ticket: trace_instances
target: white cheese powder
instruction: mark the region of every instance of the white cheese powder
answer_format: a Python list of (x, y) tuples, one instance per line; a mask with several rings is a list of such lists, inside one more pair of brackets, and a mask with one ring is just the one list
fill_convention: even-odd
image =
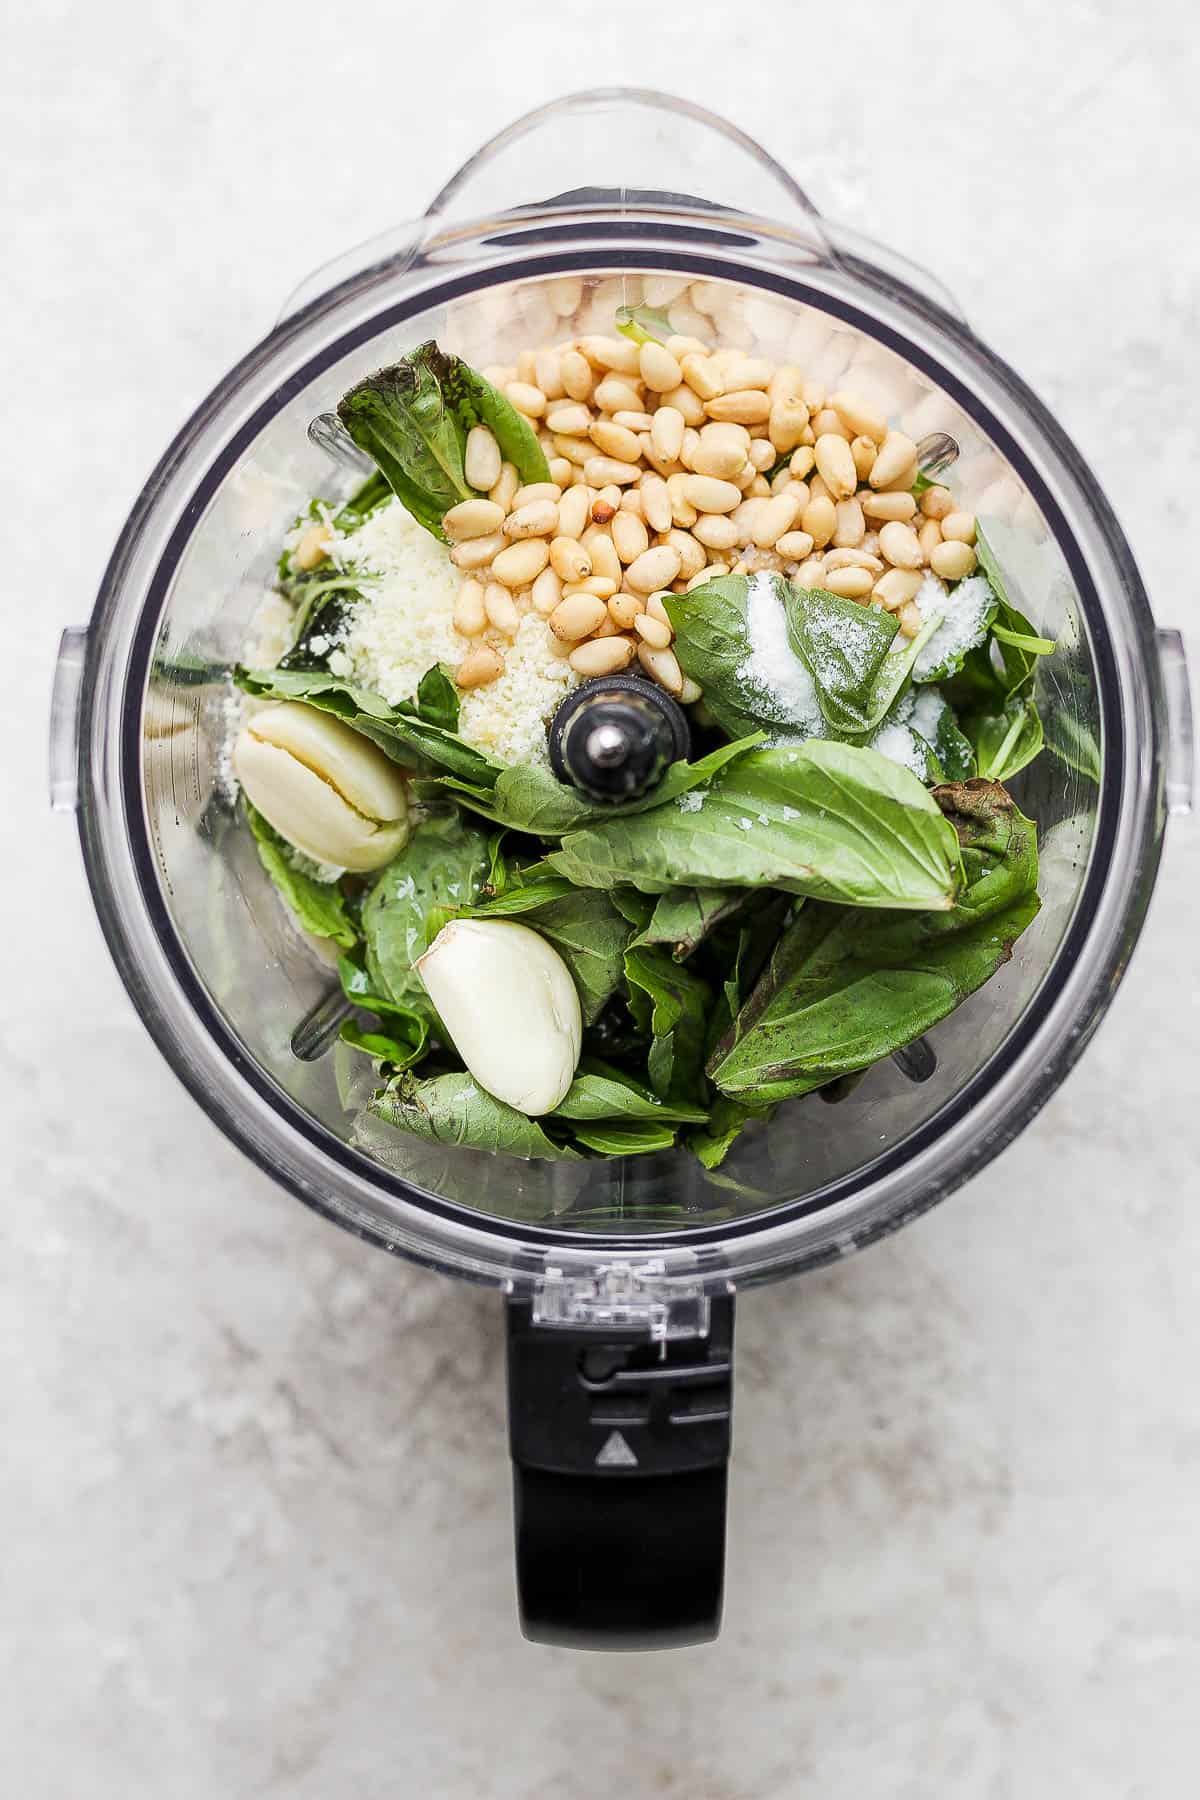
[(759, 573), (751, 576), (747, 594), (747, 625), (751, 654), (738, 671), (747, 686), (763, 695), (777, 716), (806, 736), (825, 736), (825, 727), (812, 675), (788, 641), (785, 613), (769, 574)]

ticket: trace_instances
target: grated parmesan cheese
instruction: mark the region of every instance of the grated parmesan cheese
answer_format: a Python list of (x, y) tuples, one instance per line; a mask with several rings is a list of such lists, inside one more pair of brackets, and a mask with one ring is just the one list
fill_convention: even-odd
[(923, 623), (935, 618), (941, 621), (919, 654), (914, 665), (914, 675), (918, 682), (953, 659), (957, 659), (983, 640), (985, 616), (995, 597), (986, 579), (977, 575), (959, 581), (951, 592), (937, 576), (930, 573), (926, 575), (915, 597), (915, 603)]
[[(459, 664), (466, 645), (453, 627), (453, 610), (462, 580), (443, 547), (395, 501), (377, 511), (341, 544), (342, 557), (363, 575), (363, 602), (356, 607), (338, 648), (329, 656), (330, 670), (378, 693), (392, 705), (414, 697), (421, 677), (436, 663)], [(494, 637), (506, 665), (498, 680), (462, 694), (458, 734), (467, 742), (504, 764), (548, 762), (546, 723), (565, 694), (576, 685), (579, 678), (555, 648), (556, 641), (538, 613), (525, 612), (514, 639)]]

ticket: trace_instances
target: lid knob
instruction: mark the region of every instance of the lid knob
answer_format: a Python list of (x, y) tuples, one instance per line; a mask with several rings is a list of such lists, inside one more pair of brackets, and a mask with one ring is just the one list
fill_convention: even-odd
[(657, 685), (639, 676), (615, 675), (591, 680), (573, 691), (557, 708), (549, 731), (549, 753), (554, 774), (597, 800), (624, 800), (638, 797), (653, 788), (671, 763), (687, 757), (691, 738), (686, 717), (679, 705)]

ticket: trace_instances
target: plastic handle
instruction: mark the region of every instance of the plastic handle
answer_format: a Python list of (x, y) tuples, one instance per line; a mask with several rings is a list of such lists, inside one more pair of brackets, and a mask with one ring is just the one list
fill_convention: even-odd
[(1168, 730), (1165, 758), (1164, 788), (1168, 812), (1174, 816), (1187, 816), (1193, 811), (1195, 770), (1193, 716), (1186, 651), (1180, 630), (1165, 628), (1156, 633), (1167, 710)]
[(608, 201), (614, 193), (655, 191), (675, 198), (697, 198), (768, 216), (779, 213), (781, 198), (788, 214), (800, 213), (811, 224), (820, 218), (815, 206), (786, 170), (755, 140), (732, 123), (690, 101), (650, 89), (616, 87), (579, 91), (527, 113), (487, 141), (445, 184), (428, 208), (432, 219), (488, 215), (539, 202), (549, 185), (556, 192), (599, 189)]
[(533, 1641), (593, 1649), (652, 1649), (710, 1641), (719, 1630), (723, 1586), (727, 1478), (732, 1400), (733, 1299), (720, 1296), (709, 1301), (707, 1335), (659, 1342), (635, 1326), (551, 1327), (534, 1323), (531, 1302), (511, 1300), (507, 1306), (510, 1441), (514, 1472), (517, 1579), (523, 1632)]

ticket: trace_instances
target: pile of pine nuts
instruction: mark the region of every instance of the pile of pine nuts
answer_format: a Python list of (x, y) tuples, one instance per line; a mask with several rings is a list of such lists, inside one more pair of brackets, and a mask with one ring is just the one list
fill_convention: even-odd
[(442, 519), (453, 562), (465, 575), (454, 612), (454, 627), (468, 647), (456, 675), (462, 689), (485, 685), (503, 673), (505, 648), (529, 609), (545, 618), (554, 647), (582, 678), (615, 673), (637, 658), (646, 673), (687, 704), (700, 694), (678, 665), (662, 596), (688, 590), (726, 572), (780, 571), (799, 584), (893, 610), (906, 637), (921, 628), (915, 596), (928, 570), (950, 582), (974, 572), (975, 520), (939, 485), (914, 498), (918, 447), (869, 404), (848, 392), (828, 393), (794, 364), (773, 365), (740, 349), (709, 349), (698, 337), (672, 336), (664, 343), (595, 335), (521, 353), (515, 365), (487, 367), (484, 374), (534, 426), (548, 460), (551, 480), (523, 487), (486, 426), (469, 432), (465, 476), (480, 495), (453, 507)]

